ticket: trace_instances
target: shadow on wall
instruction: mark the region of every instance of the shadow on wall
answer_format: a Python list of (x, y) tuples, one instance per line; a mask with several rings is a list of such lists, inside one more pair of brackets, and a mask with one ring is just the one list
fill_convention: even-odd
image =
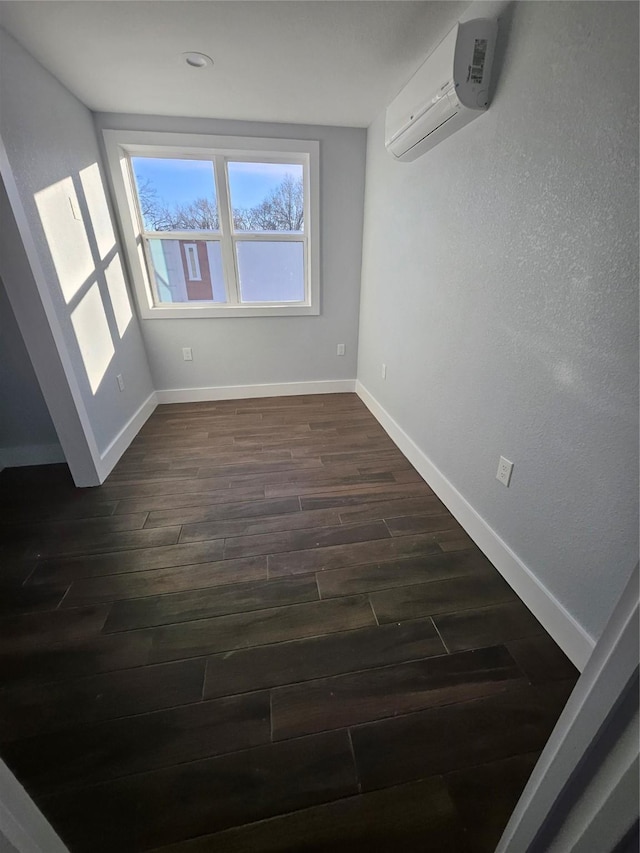
[(35, 193), (35, 201), (55, 268), (61, 293), (66, 305), (92, 393), (96, 394), (115, 354), (118, 339), (122, 339), (133, 317), (131, 304), (99, 166), (94, 162), (78, 173), (77, 178), (69, 176)]

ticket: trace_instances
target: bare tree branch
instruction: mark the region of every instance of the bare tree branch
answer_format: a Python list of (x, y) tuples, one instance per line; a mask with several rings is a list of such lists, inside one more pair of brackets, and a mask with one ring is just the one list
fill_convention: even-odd
[[(297, 179), (288, 173), (278, 187), (271, 191), (261, 203), (251, 208), (234, 208), (233, 213), (234, 228), (238, 231), (274, 231), (295, 232), (303, 230), (304, 203), (302, 178)], [(215, 231), (220, 230), (217, 206), (214, 200), (202, 197), (186, 205), (174, 204), (172, 208), (158, 198), (157, 191), (150, 180), (146, 180), (137, 186), (140, 207), (146, 229), (158, 231), (186, 230)]]

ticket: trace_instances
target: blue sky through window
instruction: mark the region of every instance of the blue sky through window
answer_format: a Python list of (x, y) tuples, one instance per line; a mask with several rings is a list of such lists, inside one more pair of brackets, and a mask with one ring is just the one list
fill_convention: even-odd
[[(186, 205), (199, 198), (216, 199), (213, 166), (210, 161), (145, 157), (132, 157), (132, 165), (137, 185), (141, 186), (147, 181), (155, 188), (158, 200), (171, 207), (175, 204)], [(234, 208), (250, 208), (262, 202), (269, 193), (278, 187), (287, 174), (297, 179), (302, 177), (302, 166), (297, 164), (285, 164), (242, 162), (233, 161), (228, 164), (232, 204)]]
[(158, 200), (166, 203), (171, 207), (175, 204), (186, 205), (199, 198), (215, 199), (215, 190), (213, 165), (210, 161), (143, 157), (132, 157), (132, 165), (138, 187), (148, 181), (156, 191)]
[(228, 169), (232, 208), (249, 208), (257, 205), (281, 184), (286, 175), (290, 175), (295, 179), (302, 179), (303, 169), (301, 165), (293, 164), (282, 164), (232, 161), (228, 163)]

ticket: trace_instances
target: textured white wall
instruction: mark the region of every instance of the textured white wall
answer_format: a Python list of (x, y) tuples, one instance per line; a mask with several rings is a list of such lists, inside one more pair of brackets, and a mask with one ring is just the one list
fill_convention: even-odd
[[(0, 28), (0, 132), (55, 311), (62, 334), (62, 344), (68, 354), (98, 450), (103, 452), (153, 390), (145, 352), (135, 314), (124, 330), (129, 298), (110, 275), (108, 268), (120, 253), (100, 184), (100, 156), (91, 113), (9, 35)], [(102, 302), (101, 316), (92, 316), (83, 331), (86, 343), (83, 356), (72, 323), (72, 315), (86, 293), (95, 286), (96, 303)], [(93, 391), (90, 385), (85, 362), (96, 364), (104, 374)], [(69, 186), (77, 197), (76, 218), (70, 210), (66, 193)], [(125, 392), (119, 392), (115, 377), (119, 372), (125, 376)], [(87, 179), (98, 175), (98, 182), (88, 189)], [(114, 352), (101, 345), (101, 334)], [(9, 293), (16, 282), (5, 281)], [(47, 231), (57, 239), (48, 241)], [(62, 188), (57, 194), (52, 188), (57, 185)], [(44, 209), (46, 222), (40, 215)]]
[[(303, 317), (229, 318), (142, 321), (141, 325), (156, 389), (169, 389), (355, 378), (356, 368), (366, 141), (366, 131), (362, 129), (126, 115), (97, 114), (97, 130), (108, 129), (150, 130), (319, 140), (321, 179), (321, 316)], [(183, 346), (193, 347), (193, 362), (183, 362), (182, 351)], [(346, 343), (345, 357), (336, 357), (336, 343)]]
[[(638, 283), (638, 5), (614, 2), (515, 2), (500, 24), (497, 92), (489, 112), (413, 163), (397, 164), (384, 150), (384, 114), (370, 127), (368, 141), (358, 379), (589, 634), (597, 638), (637, 559), (638, 507), (637, 359)], [(516, 463), (509, 490), (494, 479), (500, 454)], [(380, 379), (382, 362), (388, 365), (387, 381)]]

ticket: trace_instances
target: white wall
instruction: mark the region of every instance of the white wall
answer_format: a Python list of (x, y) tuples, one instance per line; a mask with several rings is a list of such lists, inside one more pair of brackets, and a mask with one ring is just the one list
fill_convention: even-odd
[[(365, 129), (126, 115), (97, 114), (96, 123), (99, 133), (103, 129), (150, 130), (319, 140), (321, 179), (321, 316), (303, 317), (231, 318), (170, 320), (152, 319), (141, 323), (156, 389), (177, 389), (296, 382), (355, 379), (356, 369), (366, 138)], [(182, 360), (182, 346), (192, 346), (194, 361), (187, 363)], [(346, 343), (346, 356), (338, 357), (335, 351), (338, 343)]]
[(55, 461), (64, 461), (64, 456), (26, 348), (2, 281), (0, 282), (0, 468), (29, 464), (44, 464)]
[[(598, 637), (637, 559), (638, 507), (637, 430), (638, 204), (638, 5), (614, 2), (518, 2), (509, 9), (500, 24), (497, 91), (490, 111), (413, 163), (397, 164), (384, 150), (384, 114), (369, 129), (368, 141), (358, 377), (361, 383), (531, 573), (592, 638)], [(516, 463), (508, 490), (494, 478), (500, 454)], [(388, 364), (387, 381), (381, 379), (382, 362)]]
[[(154, 390), (140, 333), (123, 278), (118, 273), (120, 251), (105, 194), (100, 155), (91, 113), (4, 31), (0, 29), (0, 132), (7, 190), (21, 236), (31, 244), (30, 263), (37, 286), (32, 296), (33, 316), (29, 317), (29, 302), (24, 300), (25, 279), (18, 280), (12, 256), (3, 258), (3, 278), (24, 338), (32, 351), (27, 328), (44, 308), (77, 410), (98, 468), (109, 467), (109, 448)], [(49, 406), (63, 445), (61, 416)], [(24, 251), (15, 239), (7, 248), (10, 255)], [(55, 392), (38, 373), (45, 396)], [(115, 375), (124, 375), (125, 391), (120, 393)]]

